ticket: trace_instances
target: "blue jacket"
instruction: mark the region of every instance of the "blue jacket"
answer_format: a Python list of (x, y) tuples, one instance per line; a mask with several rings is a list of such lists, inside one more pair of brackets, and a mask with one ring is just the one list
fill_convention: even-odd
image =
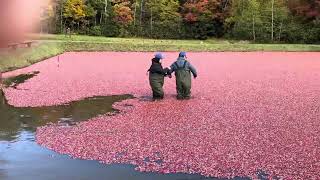
[(185, 58), (181, 57), (179, 57), (176, 62), (175, 62), (170, 66), (171, 72), (171, 73), (179, 69), (183, 68), (184, 64), (185, 64), (184, 70), (185, 69), (187, 71), (191, 71), (194, 77), (197, 77), (197, 73), (196, 69), (192, 66), (190, 62), (188, 62)]

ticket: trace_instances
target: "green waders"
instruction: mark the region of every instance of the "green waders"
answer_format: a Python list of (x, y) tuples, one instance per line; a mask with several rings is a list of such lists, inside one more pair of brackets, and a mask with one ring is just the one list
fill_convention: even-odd
[(164, 79), (164, 75), (163, 75), (156, 73), (150, 73), (149, 75), (149, 79), (150, 85), (152, 89), (153, 93), (153, 98), (156, 99), (163, 99), (164, 95), (163, 89)]
[(177, 98), (179, 99), (190, 98), (191, 90), (191, 74), (189, 70), (181, 69), (177, 69), (175, 73), (176, 78), (176, 82)]

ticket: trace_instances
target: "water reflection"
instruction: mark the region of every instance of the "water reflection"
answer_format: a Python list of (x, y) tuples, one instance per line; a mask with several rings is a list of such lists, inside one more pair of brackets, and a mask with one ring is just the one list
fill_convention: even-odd
[(35, 71), (30, 73), (25, 74), (21, 74), (17, 76), (11, 77), (8, 78), (3, 81), (3, 83), (7, 89), (9, 87), (17, 89), (17, 86), (22, 83), (23, 83), (29, 79), (30, 79), (40, 73), (39, 71)]
[(8, 105), (3, 95), (1, 93), (0, 98), (1, 103), (0, 106), (0, 140), (12, 141), (12, 140), (16, 139), (20, 131), (25, 130), (32, 132), (36, 130), (36, 127), (44, 125), (48, 123), (62, 123), (72, 125), (77, 122), (85, 120), (117, 110), (112, 108), (112, 104), (115, 102), (130, 98), (133, 96), (127, 95), (118, 96), (102, 97), (95, 97), (87, 98), (82, 100), (69, 103), (64, 105), (45, 107), (35, 107), (19, 108)]

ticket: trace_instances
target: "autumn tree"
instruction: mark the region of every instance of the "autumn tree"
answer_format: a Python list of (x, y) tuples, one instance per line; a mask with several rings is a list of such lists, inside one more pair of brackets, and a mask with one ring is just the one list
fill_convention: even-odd
[(100, 25), (101, 25), (106, 22), (104, 21), (109, 19), (108, 18), (108, 17), (112, 10), (112, 1), (110, 0), (86, 0), (86, 4), (89, 5), (91, 5), (94, 9), (96, 13), (94, 20), (94, 24), (95, 26), (99, 24)]
[(228, 16), (229, 12), (229, 8), (226, 8), (230, 5), (228, 1), (218, 0), (187, 0), (182, 7), (182, 13), (185, 24), (186, 30), (187, 28), (187, 33), (192, 35), (193, 37), (203, 39), (207, 38), (209, 36), (215, 36), (220, 37), (223, 33), (223, 25), (224, 19)]
[(153, 37), (162, 37), (171, 38), (179, 36), (179, 30), (181, 27), (181, 21), (182, 23), (181, 17), (178, 11), (179, 11), (179, 2), (176, 0), (151, 0), (149, 1), (148, 1), (146, 6), (148, 10), (149, 24), (150, 35)]
[(293, 15), (290, 28), (285, 32), (288, 37), (291, 37), (287, 39), (291, 42), (296, 42), (300, 41), (310, 43), (320, 43), (320, 0), (293, 0), (288, 2), (288, 6), (291, 13)]
[(117, 23), (123, 26), (126, 26), (132, 23), (133, 21), (133, 13), (130, 7), (130, 2), (125, 0), (121, 0), (123, 1), (119, 1), (113, 6), (113, 10), (115, 14), (114, 19)]
[(243, 37), (248, 37), (248, 39), (251, 35), (251, 39), (255, 41), (257, 33), (256, 34), (256, 29), (260, 27), (262, 23), (261, 19), (261, 15), (259, 10), (260, 6), (260, 2), (256, 0), (249, 0), (251, 1), (244, 0), (240, 0), (238, 1), (234, 1), (232, 5), (233, 13), (232, 11), (232, 16), (227, 19), (225, 23), (229, 26), (233, 25), (233, 29), (234, 33), (239, 33)]
[(314, 20), (320, 20), (320, 0), (293, 0), (288, 2), (288, 6), (291, 12), (295, 15), (297, 15), (303, 18), (303, 19), (307, 21)]
[(263, 14), (267, 30), (265, 32), (269, 31), (271, 41), (275, 41), (276, 39), (275, 37), (277, 33), (278, 35), (278, 40), (281, 39), (281, 34), (286, 23), (286, 21), (288, 17), (288, 8), (286, 4), (286, 0), (268, 0), (263, 2), (261, 7)]
[(251, 1), (243, 0), (232, 0), (232, 14), (225, 22), (232, 32), (232, 36), (242, 39), (247, 39), (263, 41), (269, 41), (280, 40), (283, 30), (288, 23), (288, 11), (285, 0), (249, 0)]
[(50, 5), (44, 7), (41, 15), (42, 27), (43, 32), (53, 32), (62, 33), (68, 27), (72, 28), (73, 32), (81, 34), (112, 36), (133, 36), (159, 38), (191, 38), (204, 39), (212, 37), (225, 37), (235, 39), (253, 40), (259, 42), (272, 42), (279, 41), (297, 43), (320, 43), (320, 0), (213, 0), (50, 0)]
[(70, 20), (72, 24), (72, 25), (77, 24), (78, 26), (78, 31), (80, 27), (80, 23), (86, 16), (85, 11), (86, 13), (86, 5), (85, 5), (83, 0), (67, 0), (64, 5), (64, 16), (65, 18)]

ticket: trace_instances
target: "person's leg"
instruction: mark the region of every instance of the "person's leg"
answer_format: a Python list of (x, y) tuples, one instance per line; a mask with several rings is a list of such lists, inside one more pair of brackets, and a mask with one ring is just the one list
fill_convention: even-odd
[(191, 96), (191, 76), (190, 72), (186, 72), (185, 78), (184, 81), (184, 98), (189, 99)]
[(161, 83), (158, 83), (158, 86), (156, 91), (156, 95), (157, 99), (163, 99), (164, 97), (163, 87), (162, 87)]
[(153, 94), (153, 98), (158, 98), (156, 99), (163, 98), (163, 91), (161, 86), (160, 83), (156, 82), (154, 83), (153, 84), (152, 88)]
[(190, 71), (186, 71), (184, 70), (180, 72), (181, 81), (182, 87), (182, 91), (181, 89), (182, 94), (181, 95), (183, 99), (187, 99), (190, 98), (191, 90), (191, 76), (189, 72)]
[(159, 87), (160, 93), (160, 98), (163, 99), (164, 97), (164, 92), (163, 88), (164, 82), (164, 76), (161, 75), (159, 78), (160, 88)]
[(177, 71), (176, 74), (176, 87), (177, 95), (177, 99), (183, 99), (184, 90), (183, 85), (183, 78), (181, 72), (182, 71)]
[(163, 83), (163, 77), (160, 76), (162, 75), (153, 74), (152, 76), (151, 74), (149, 81), (150, 79), (150, 85), (152, 89), (153, 93), (153, 98), (156, 99), (162, 99), (164, 96), (163, 87), (162, 89)]

